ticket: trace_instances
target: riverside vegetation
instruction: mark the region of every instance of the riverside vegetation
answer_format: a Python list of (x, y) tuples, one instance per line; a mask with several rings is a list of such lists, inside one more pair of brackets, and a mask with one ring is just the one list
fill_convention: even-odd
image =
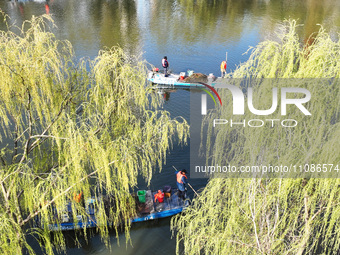
[[(207, 130), (207, 146), (203, 148), (210, 165), (284, 165), (324, 164), (339, 164), (340, 158), (339, 154), (340, 148), (339, 138), (340, 134), (339, 112), (340, 108), (340, 89), (338, 79), (340, 75), (340, 42), (336, 40), (322, 28), (308, 40), (309, 45), (303, 45), (296, 32), (299, 26), (293, 19), (285, 22), (276, 40), (265, 40), (252, 49), (249, 59), (238, 66), (232, 74), (234, 78), (244, 78), (251, 77), (255, 83), (253, 87), (258, 108), (269, 109), (272, 103), (272, 86), (281, 88), (282, 84), (286, 87), (307, 86), (313, 97), (306, 105), (313, 115), (304, 117), (298, 109), (289, 108), (289, 118), (298, 118), (299, 124), (294, 128), (285, 128), (279, 125), (261, 128), (212, 128), (213, 120), (221, 116), (231, 116), (223, 110), (232, 108), (232, 99), (224, 91), (220, 91), (223, 103), (229, 106), (212, 110), (207, 116), (202, 126)], [(340, 178), (311, 178), (307, 175), (300, 175), (300, 178), (211, 178), (199, 197), (195, 198), (185, 214), (172, 219), (172, 227), (177, 239), (177, 254), (184, 248), (184, 254), (336, 254), (340, 249), (340, 205), (339, 201), (340, 189)], [(330, 78), (327, 82), (317, 79), (309, 79), (309, 84), (297, 79), (286, 79), (286, 83), (274, 82), (279, 78)], [(254, 118), (250, 113), (246, 112), (244, 118)], [(269, 82), (261, 78), (272, 78), (273, 83)], [(274, 119), (280, 119), (281, 115), (274, 114)]]
[[(129, 194), (137, 184), (137, 176), (142, 175), (149, 184), (154, 166), (162, 167), (167, 151), (175, 140), (181, 143), (186, 143), (188, 135), (188, 123), (181, 118), (171, 119), (169, 112), (157, 110), (162, 102), (157, 93), (152, 93), (146, 81), (146, 63), (127, 55), (119, 48), (102, 50), (94, 60), (76, 59), (71, 44), (67, 41), (58, 41), (50, 31), (53, 21), (48, 15), (27, 20), (21, 28), (7, 25), (7, 31), (0, 31), (0, 185), (0, 254), (21, 254), (25, 251), (31, 254), (35, 253), (28, 241), (29, 236), (34, 236), (46, 254), (65, 251), (66, 247), (62, 233), (55, 233), (53, 243), (47, 225), (54, 216), (52, 212), (52, 204), (57, 208), (63, 207), (67, 201), (71, 201), (74, 217), (77, 211), (86, 218), (86, 211), (73, 200), (73, 195), (83, 191), (84, 198), (104, 194), (114, 197), (115, 206), (107, 213), (101, 200), (96, 200), (98, 229), (105, 243), (109, 243), (107, 221), (116, 229), (121, 225), (129, 239), (130, 218), (135, 212), (134, 202)], [(43, 228), (33, 227), (31, 223), (36, 216), (40, 216)], [(2, 13), (3, 21), (6, 25), (9, 17)]]

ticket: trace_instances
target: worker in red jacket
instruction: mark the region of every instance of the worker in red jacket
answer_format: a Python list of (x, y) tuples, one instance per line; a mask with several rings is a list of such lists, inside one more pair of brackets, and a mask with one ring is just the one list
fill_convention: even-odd
[(160, 190), (157, 191), (159, 192), (155, 194), (155, 202), (158, 200), (159, 203), (163, 203), (164, 199), (164, 193)]

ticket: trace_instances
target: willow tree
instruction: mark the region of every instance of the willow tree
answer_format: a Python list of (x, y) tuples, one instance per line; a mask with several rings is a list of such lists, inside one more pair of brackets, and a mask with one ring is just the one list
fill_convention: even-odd
[[(300, 175), (301, 178), (212, 178), (199, 196), (193, 202), (192, 206), (186, 210), (186, 214), (173, 220), (173, 229), (177, 231), (177, 252), (183, 243), (185, 254), (333, 254), (340, 250), (340, 229), (339, 178), (313, 178), (309, 175)], [(311, 118), (298, 116), (299, 109), (290, 109), (289, 117), (301, 120), (298, 126), (289, 129), (279, 126), (256, 128), (213, 128), (210, 123), (220, 116), (226, 116), (225, 108), (232, 109), (232, 101), (227, 93), (221, 91), (222, 102), (229, 107), (221, 107), (211, 111), (206, 120), (208, 139), (206, 150), (207, 158), (212, 158), (211, 165), (278, 165), (332, 164), (339, 167), (340, 158), (339, 154), (340, 148), (338, 138), (340, 134), (339, 105), (340, 94), (338, 79), (340, 75), (340, 56), (339, 52), (340, 42), (335, 40), (321, 28), (313, 40), (313, 44), (307, 47), (302, 45), (296, 32), (296, 21), (288, 21), (282, 29), (276, 41), (266, 40), (251, 50), (249, 60), (239, 66), (233, 73), (233, 77), (250, 77), (255, 81), (253, 88), (257, 102), (261, 102), (262, 109), (269, 109), (272, 102), (271, 86), (281, 86), (277, 78), (333, 78), (324, 83), (319, 79), (315, 79), (308, 83), (308, 89), (314, 97), (306, 106), (312, 113)], [(288, 79), (284, 87), (306, 86), (306, 81), (299, 85), (299, 80)], [(255, 118), (246, 111), (244, 119)], [(271, 82), (265, 82), (263, 78), (272, 78)], [(339, 172), (333, 168), (336, 177)], [(273, 119), (281, 117), (274, 115)], [(314, 171), (314, 174), (323, 175)]]
[[(96, 200), (98, 229), (107, 243), (108, 239), (108, 221), (116, 230), (118, 226), (124, 227), (127, 237), (130, 225), (129, 218), (135, 214), (134, 201), (129, 194), (137, 184), (137, 176), (142, 175), (148, 184), (152, 176), (153, 169), (157, 166), (161, 168), (173, 139), (186, 143), (188, 132), (188, 124), (181, 118), (171, 119), (168, 112), (156, 110), (161, 103), (157, 94), (152, 92), (146, 81), (146, 67), (145, 63), (125, 54), (120, 48), (114, 48), (100, 51), (98, 56), (92, 61), (76, 61), (71, 44), (67, 41), (58, 41), (48, 28), (54, 23), (49, 16), (34, 17), (20, 28), (8, 26), (6, 31), (0, 31), (0, 123), (1, 127), (0, 140), (0, 190), (0, 254), (20, 254), (25, 250), (35, 253), (27, 241), (28, 235), (33, 235), (40, 243), (46, 253), (52, 254), (54, 250), (65, 250), (65, 243), (61, 232), (51, 242), (48, 223), (56, 219), (52, 212), (52, 203), (55, 208), (62, 208), (68, 201), (72, 201), (74, 214), (77, 208), (83, 217), (87, 215), (72, 198), (75, 193), (83, 192), (85, 198), (105, 194), (114, 198), (114, 206), (106, 214), (102, 199)], [(42, 224), (41, 228), (35, 227), (31, 224), (38, 215)], [(4, 15), (4, 22), (9, 18)]]

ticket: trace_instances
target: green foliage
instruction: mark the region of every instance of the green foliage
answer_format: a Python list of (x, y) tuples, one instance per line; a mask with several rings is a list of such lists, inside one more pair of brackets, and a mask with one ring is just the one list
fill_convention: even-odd
[[(128, 238), (130, 224), (129, 220), (135, 213), (134, 201), (129, 193), (136, 186), (138, 175), (142, 175), (149, 184), (155, 166), (161, 167), (173, 139), (186, 143), (188, 132), (188, 125), (182, 118), (171, 119), (168, 112), (156, 110), (161, 103), (160, 97), (152, 92), (146, 80), (146, 63), (125, 54), (119, 47), (100, 51), (98, 56), (94, 61), (75, 60), (72, 45), (66, 41), (59, 41), (48, 30), (54, 21), (48, 16), (35, 17), (25, 23), (22, 28), (9, 27), (7, 31), (0, 31), (0, 151), (0, 223), (0, 254), (21, 254), (24, 247), (33, 255), (30, 245), (26, 240), (28, 235), (35, 235), (47, 254), (52, 254), (54, 249), (61, 251), (66, 248), (62, 233), (57, 233), (52, 243), (48, 226), (55, 218), (52, 212), (52, 203), (55, 208), (63, 208), (68, 201), (72, 201), (73, 214), (80, 212), (83, 218), (87, 216), (83, 208), (73, 200), (73, 195), (82, 191), (85, 197), (96, 196), (98, 231), (102, 234), (104, 241), (108, 244), (108, 221), (114, 228), (123, 227)], [(101, 193), (114, 198), (115, 205), (106, 214)], [(30, 225), (37, 215), (43, 224), (42, 229)], [(58, 210), (58, 217), (62, 215), (62, 210)]]
[[(219, 178), (212, 178), (184, 215), (174, 218), (172, 222), (173, 230), (177, 232), (177, 252), (183, 243), (185, 254), (332, 254), (340, 249), (339, 201), (339, 178), (249, 178), (245, 179)], [(296, 128), (284, 128), (280, 126), (257, 128), (211, 128), (212, 120), (224, 116), (230, 116), (230, 112), (223, 112), (227, 109), (232, 109), (232, 101), (229, 93), (221, 92), (222, 101), (228, 106), (216, 109), (208, 114), (204, 124), (208, 125), (208, 136), (207, 157), (213, 165), (264, 165), (317, 164), (321, 163), (336, 164), (340, 163), (339, 150), (339, 84), (337, 78), (330, 82), (324, 82), (320, 79), (315, 79), (306, 85), (303, 80), (283, 79), (276, 78), (328, 78), (339, 77), (340, 69), (339, 41), (335, 41), (321, 28), (311, 44), (303, 47), (296, 33), (296, 21), (288, 21), (279, 35), (280, 41), (264, 41), (253, 49), (248, 61), (241, 64), (233, 74), (235, 78), (252, 77), (255, 102), (261, 102), (261, 106), (254, 108), (269, 109), (272, 102), (271, 87), (306, 87), (312, 93), (312, 100), (305, 106), (311, 111), (312, 116), (303, 116), (299, 110), (290, 108), (288, 118), (296, 119), (300, 122)], [(250, 112), (246, 112), (242, 119), (254, 119)], [(280, 115), (275, 113), (269, 118), (280, 119)], [(255, 78), (274, 78), (272, 79), (253, 79)]]
[(339, 50), (340, 42), (332, 39), (330, 35), (321, 27), (318, 33), (310, 35), (308, 43), (302, 47), (296, 31), (298, 26), (294, 20), (286, 21), (285, 26), (277, 34), (279, 41), (266, 40), (260, 43), (254, 48), (250, 48), (251, 54), (248, 60), (240, 65), (233, 73), (234, 78), (252, 77), (265, 78), (326, 78), (339, 77), (340, 63), (339, 64), (340, 55)]

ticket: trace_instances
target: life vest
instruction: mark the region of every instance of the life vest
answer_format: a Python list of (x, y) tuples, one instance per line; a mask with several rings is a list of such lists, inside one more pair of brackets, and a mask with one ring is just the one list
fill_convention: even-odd
[(84, 193), (80, 192), (79, 194), (74, 194), (74, 195), (73, 199), (78, 203), (81, 201), (82, 195)]
[(180, 170), (177, 174), (177, 182), (182, 184), (183, 182), (182, 181), (182, 177), (185, 177), (187, 180), (187, 176), (186, 175), (181, 173), (181, 172)]
[(167, 68), (169, 64), (167, 60), (166, 59), (162, 59), (162, 66), (165, 68)]
[(222, 61), (221, 66), (220, 65), (221, 69), (225, 70), (227, 68), (226, 61)]
[(159, 203), (162, 203), (164, 200), (164, 193), (162, 192), (158, 192), (160, 193), (156, 193), (155, 196), (155, 202), (158, 200)]

